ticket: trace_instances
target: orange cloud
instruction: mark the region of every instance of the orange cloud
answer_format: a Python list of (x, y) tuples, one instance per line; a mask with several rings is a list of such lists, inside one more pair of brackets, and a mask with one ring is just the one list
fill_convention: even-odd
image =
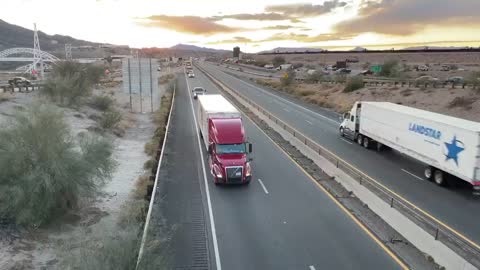
[(147, 17), (145, 21), (140, 22), (140, 24), (150, 27), (158, 27), (162, 28), (176, 31), (186, 33), (201, 35), (211, 35), (221, 33), (231, 33), (238, 32), (246, 30), (238, 27), (233, 27), (222, 24), (215, 22), (210, 18), (206, 18), (195, 16), (177, 16), (157, 15)]
[(334, 9), (339, 7), (343, 7), (347, 5), (347, 2), (336, 0), (332, 0), (330, 1), (326, 1), (322, 4), (318, 5), (309, 4), (305, 3), (296, 4), (274, 5), (268, 6), (264, 9), (268, 12), (274, 12), (283, 14), (288, 16), (303, 17), (314, 17), (323, 15), (330, 12)]

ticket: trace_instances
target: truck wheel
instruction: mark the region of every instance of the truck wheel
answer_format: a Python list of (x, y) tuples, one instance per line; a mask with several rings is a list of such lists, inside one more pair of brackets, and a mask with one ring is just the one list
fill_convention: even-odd
[(365, 149), (369, 149), (370, 147), (370, 139), (368, 137), (364, 137), (363, 140), (363, 145)]
[(447, 185), (446, 176), (443, 171), (439, 170), (435, 170), (434, 175), (434, 180), (437, 185), (441, 186), (445, 186)]
[(342, 137), (344, 137), (345, 136), (344, 131), (344, 129), (342, 128), (339, 129), (340, 135)]
[(431, 180), (433, 179), (434, 169), (433, 167), (429, 166), (427, 167), (426, 167), (424, 171), (424, 175), (426, 179)]
[(383, 151), (385, 147), (384, 146), (382, 143), (378, 142), (376, 142), (376, 151), (379, 152)]
[(358, 134), (357, 139), (357, 143), (360, 145), (364, 144), (363, 143), (363, 136), (360, 134)]

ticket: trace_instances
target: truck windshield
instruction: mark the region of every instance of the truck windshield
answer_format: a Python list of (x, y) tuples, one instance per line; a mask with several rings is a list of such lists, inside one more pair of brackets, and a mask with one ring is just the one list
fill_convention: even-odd
[(241, 143), (243, 144), (217, 144), (216, 147), (216, 152), (219, 154), (235, 154), (244, 153), (246, 152), (245, 145), (245, 144)]

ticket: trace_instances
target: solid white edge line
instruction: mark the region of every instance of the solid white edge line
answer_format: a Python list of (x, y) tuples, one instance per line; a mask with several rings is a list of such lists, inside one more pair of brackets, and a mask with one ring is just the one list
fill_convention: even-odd
[(413, 177), (414, 177), (422, 181), (424, 181), (424, 180), (423, 178), (416, 175), (404, 169), (401, 169), (402, 171), (412, 176)]
[(346, 140), (348, 139), (341, 138), (341, 140), (347, 143), (352, 145), (353, 143), (353, 142)]
[(310, 121), (308, 120), (304, 120), (311, 125), (312, 125), (314, 124)]
[(190, 94), (190, 88), (187, 76), (185, 76), (186, 82), (187, 84), (188, 98), (190, 101), (195, 128), (197, 136), (197, 140), (202, 162), (201, 162), (203, 173), (205, 188), (207, 199), (208, 209), (213, 241), (214, 251), (216, 263), (216, 270), (222, 270), (218, 246), (218, 242), (217, 240), (215, 224), (213, 214), (212, 206), (208, 184), (207, 176), (205, 166), (205, 162), (203, 154), (203, 149), (201, 146), (201, 141), (199, 133), (197, 126), (197, 122), (194, 108), (192, 100)]
[(171, 116), (175, 102), (176, 85), (176, 81), (174, 85), (174, 90), (172, 96), (172, 101), (168, 118), (167, 124), (165, 128), (165, 132), (164, 139), (162, 146), (161, 153), (157, 167), (157, 170), (155, 178), (154, 184), (148, 210), (147, 215), (145, 222), (144, 229), (141, 241), (137, 259), (136, 268), (137, 269), (140, 263), (143, 254), (145, 242), (147, 237), (148, 229), (151, 217), (152, 210), (156, 192), (160, 170), (164, 154), (165, 147), (167, 139), (169, 133), (169, 129), (171, 121)]
[(316, 270), (314, 266), (312, 265), (308, 267), (310, 268), (308, 269), (312, 270)]
[(331, 122), (336, 124), (340, 124), (341, 123), (330, 118), (313, 111), (302, 106), (293, 102), (287, 100), (281, 97), (268, 92), (267, 90), (261, 88), (244, 81), (228, 74), (227, 74), (221, 70), (218, 70), (221, 72), (239, 81), (244, 84), (249, 85), (249, 86), (257, 89), (264, 93), (276, 98), (277, 98), (285, 102), (295, 106), (305, 111), (307, 111), (311, 113), (327, 120)]
[(263, 189), (266, 194), (269, 194), (269, 192), (266, 188), (264, 184), (261, 179), (258, 179), (259, 182)]
[(283, 110), (287, 112), (291, 112), (291, 111), (285, 108), (282, 108)]

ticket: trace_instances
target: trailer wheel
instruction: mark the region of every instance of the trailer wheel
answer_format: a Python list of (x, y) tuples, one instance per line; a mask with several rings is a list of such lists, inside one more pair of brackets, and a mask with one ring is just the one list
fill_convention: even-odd
[(426, 179), (431, 180), (433, 179), (434, 169), (433, 167), (429, 166), (427, 167), (426, 167), (424, 171), (424, 175)]
[(370, 139), (368, 137), (364, 137), (363, 140), (363, 145), (365, 149), (369, 149), (370, 147)]
[(385, 148), (383, 144), (379, 142), (376, 142), (376, 151), (379, 152), (383, 151)]
[(357, 143), (360, 145), (364, 144), (363, 143), (363, 136), (360, 134), (358, 134), (357, 139)]
[(437, 185), (441, 186), (445, 186), (447, 185), (446, 176), (444, 172), (440, 170), (436, 169), (434, 173), (434, 180)]

